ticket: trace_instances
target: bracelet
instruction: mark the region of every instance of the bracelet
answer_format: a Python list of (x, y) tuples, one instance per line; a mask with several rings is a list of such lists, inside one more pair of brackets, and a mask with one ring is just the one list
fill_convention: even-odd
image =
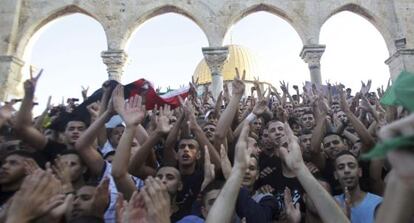
[(246, 121), (247, 119), (250, 123), (251, 122), (253, 121), (258, 118), (257, 117), (254, 113), (251, 113), (246, 117)]

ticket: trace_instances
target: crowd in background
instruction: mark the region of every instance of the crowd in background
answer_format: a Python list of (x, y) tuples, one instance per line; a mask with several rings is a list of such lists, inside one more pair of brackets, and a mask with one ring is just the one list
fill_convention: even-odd
[[(237, 72), (235, 80), (225, 85), (219, 96), (214, 99), (208, 88), (198, 95), (193, 82), (187, 97), (179, 98), (180, 106), (160, 104), (148, 111), (145, 105), (148, 98), (145, 91), (126, 96), (122, 84), (112, 85), (103, 82), (100, 100), (86, 105), (85, 114), (79, 113), (77, 99), (70, 98), (65, 105), (53, 106), (49, 102), (43, 113), (35, 118), (32, 114), (37, 81), (41, 81), (41, 73), (24, 81), (24, 98), (5, 102), (0, 108), (0, 161), (0, 221), (10, 223), (39, 222), (43, 223), (56, 222), (147, 222), (151, 223), (184, 222), (245, 222), (249, 223), (272, 222), (310, 223), (317, 222), (353, 222), (357, 223), (384, 222), (412, 222), (414, 211), (414, 153), (408, 149), (414, 145), (414, 116), (404, 107), (381, 104), (381, 100), (389, 87), (371, 90), (371, 81), (361, 84), (361, 89), (354, 93), (340, 84), (313, 85), (301, 88), (281, 81), (280, 86), (263, 89), (257, 80), (251, 89), (245, 89), (245, 81)], [(377, 146), (391, 148), (389, 152), (377, 150)], [(85, 88), (82, 93), (85, 102), (88, 96)]]

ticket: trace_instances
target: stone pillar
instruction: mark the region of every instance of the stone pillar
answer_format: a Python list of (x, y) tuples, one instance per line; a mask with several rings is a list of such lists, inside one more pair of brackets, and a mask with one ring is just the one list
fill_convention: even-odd
[(302, 50), (300, 54), (300, 56), (308, 65), (310, 71), (311, 81), (313, 83), (321, 85), (322, 84), (321, 71), (321, 67), (320, 60), (325, 50), (326, 46), (322, 45), (315, 44), (313, 45), (304, 45)]
[(103, 58), (103, 63), (107, 66), (108, 78), (112, 80), (115, 80), (120, 81), (123, 73), (123, 68), (126, 61), (128, 57), (124, 50), (110, 50), (106, 51), (103, 51), (101, 54), (102, 60)]
[(414, 49), (407, 49), (406, 46), (406, 38), (395, 40), (396, 52), (388, 58), (385, 62), (389, 67), (392, 80), (395, 80), (402, 71), (406, 71), (409, 72), (414, 73)]
[(0, 58), (0, 100), (4, 101), (12, 97), (20, 97), (23, 95), (23, 91), (21, 83), (22, 73), (21, 75), (21, 70), (24, 64), (22, 60), (14, 56), (6, 55), (2, 55)]
[(222, 72), (223, 66), (226, 61), (228, 57), (228, 53), (229, 53), (228, 47), (204, 47), (206, 48), (202, 48), (202, 51), (206, 62), (211, 72), (212, 78), (212, 82), (211, 84), (213, 97), (216, 99), (220, 93), (223, 89), (223, 77)]

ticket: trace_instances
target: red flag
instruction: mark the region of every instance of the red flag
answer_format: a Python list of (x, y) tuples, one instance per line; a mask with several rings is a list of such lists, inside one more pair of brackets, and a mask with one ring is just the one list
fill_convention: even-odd
[(150, 82), (144, 79), (140, 79), (125, 86), (126, 92), (129, 92), (129, 97), (133, 96), (138, 94), (146, 98), (146, 110), (151, 110), (156, 106), (161, 107), (166, 104), (170, 105), (172, 109), (176, 108), (176, 107), (180, 106), (179, 96), (184, 100), (188, 95), (190, 90), (190, 86), (184, 87), (167, 93), (163, 95), (158, 95)]

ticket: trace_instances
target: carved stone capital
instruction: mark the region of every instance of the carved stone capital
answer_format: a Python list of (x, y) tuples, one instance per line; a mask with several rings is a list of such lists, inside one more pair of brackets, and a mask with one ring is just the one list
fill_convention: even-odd
[(228, 57), (229, 52), (228, 47), (204, 47), (206, 48), (202, 48), (202, 51), (206, 62), (213, 76), (214, 75), (221, 75), (221, 72), (223, 68), (223, 66), (226, 61)]
[(321, 45), (315, 44), (313, 45), (304, 45), (300, 54), (300, 56), (309, 66), (309, 68), (312, 68), (314, 66), (320, 67), (320, 60), (325, 50), (326, 46), (325, 45)]
[(107, 50), (109, 51), (105, 51), (101, 52), (101, 56), (103, 60), (103, 62), (107, 67), (108, 74), (110, 79), (121, 81), (120, 80), (123, 72), (123, 68), (125, 63), (126, 62), (128, 57), (124, 50)]
[(10, 96), (21, 97), (23, 92), (22, 93), (21, 81), (22, 77), (21, 70), (24, 64), (24, 61), (14, 56), (10, 55), (0, 55), (0, 73), (3, 75), (0, 75), (0, 100), (6, 100)]
[(414, 72), (414, 49), (400, 48), (402, 49), (396, 49), (398, 50), (385, 61), (385, 62), (389, 67), (391, 76), (394, 81), (402, 71)]

